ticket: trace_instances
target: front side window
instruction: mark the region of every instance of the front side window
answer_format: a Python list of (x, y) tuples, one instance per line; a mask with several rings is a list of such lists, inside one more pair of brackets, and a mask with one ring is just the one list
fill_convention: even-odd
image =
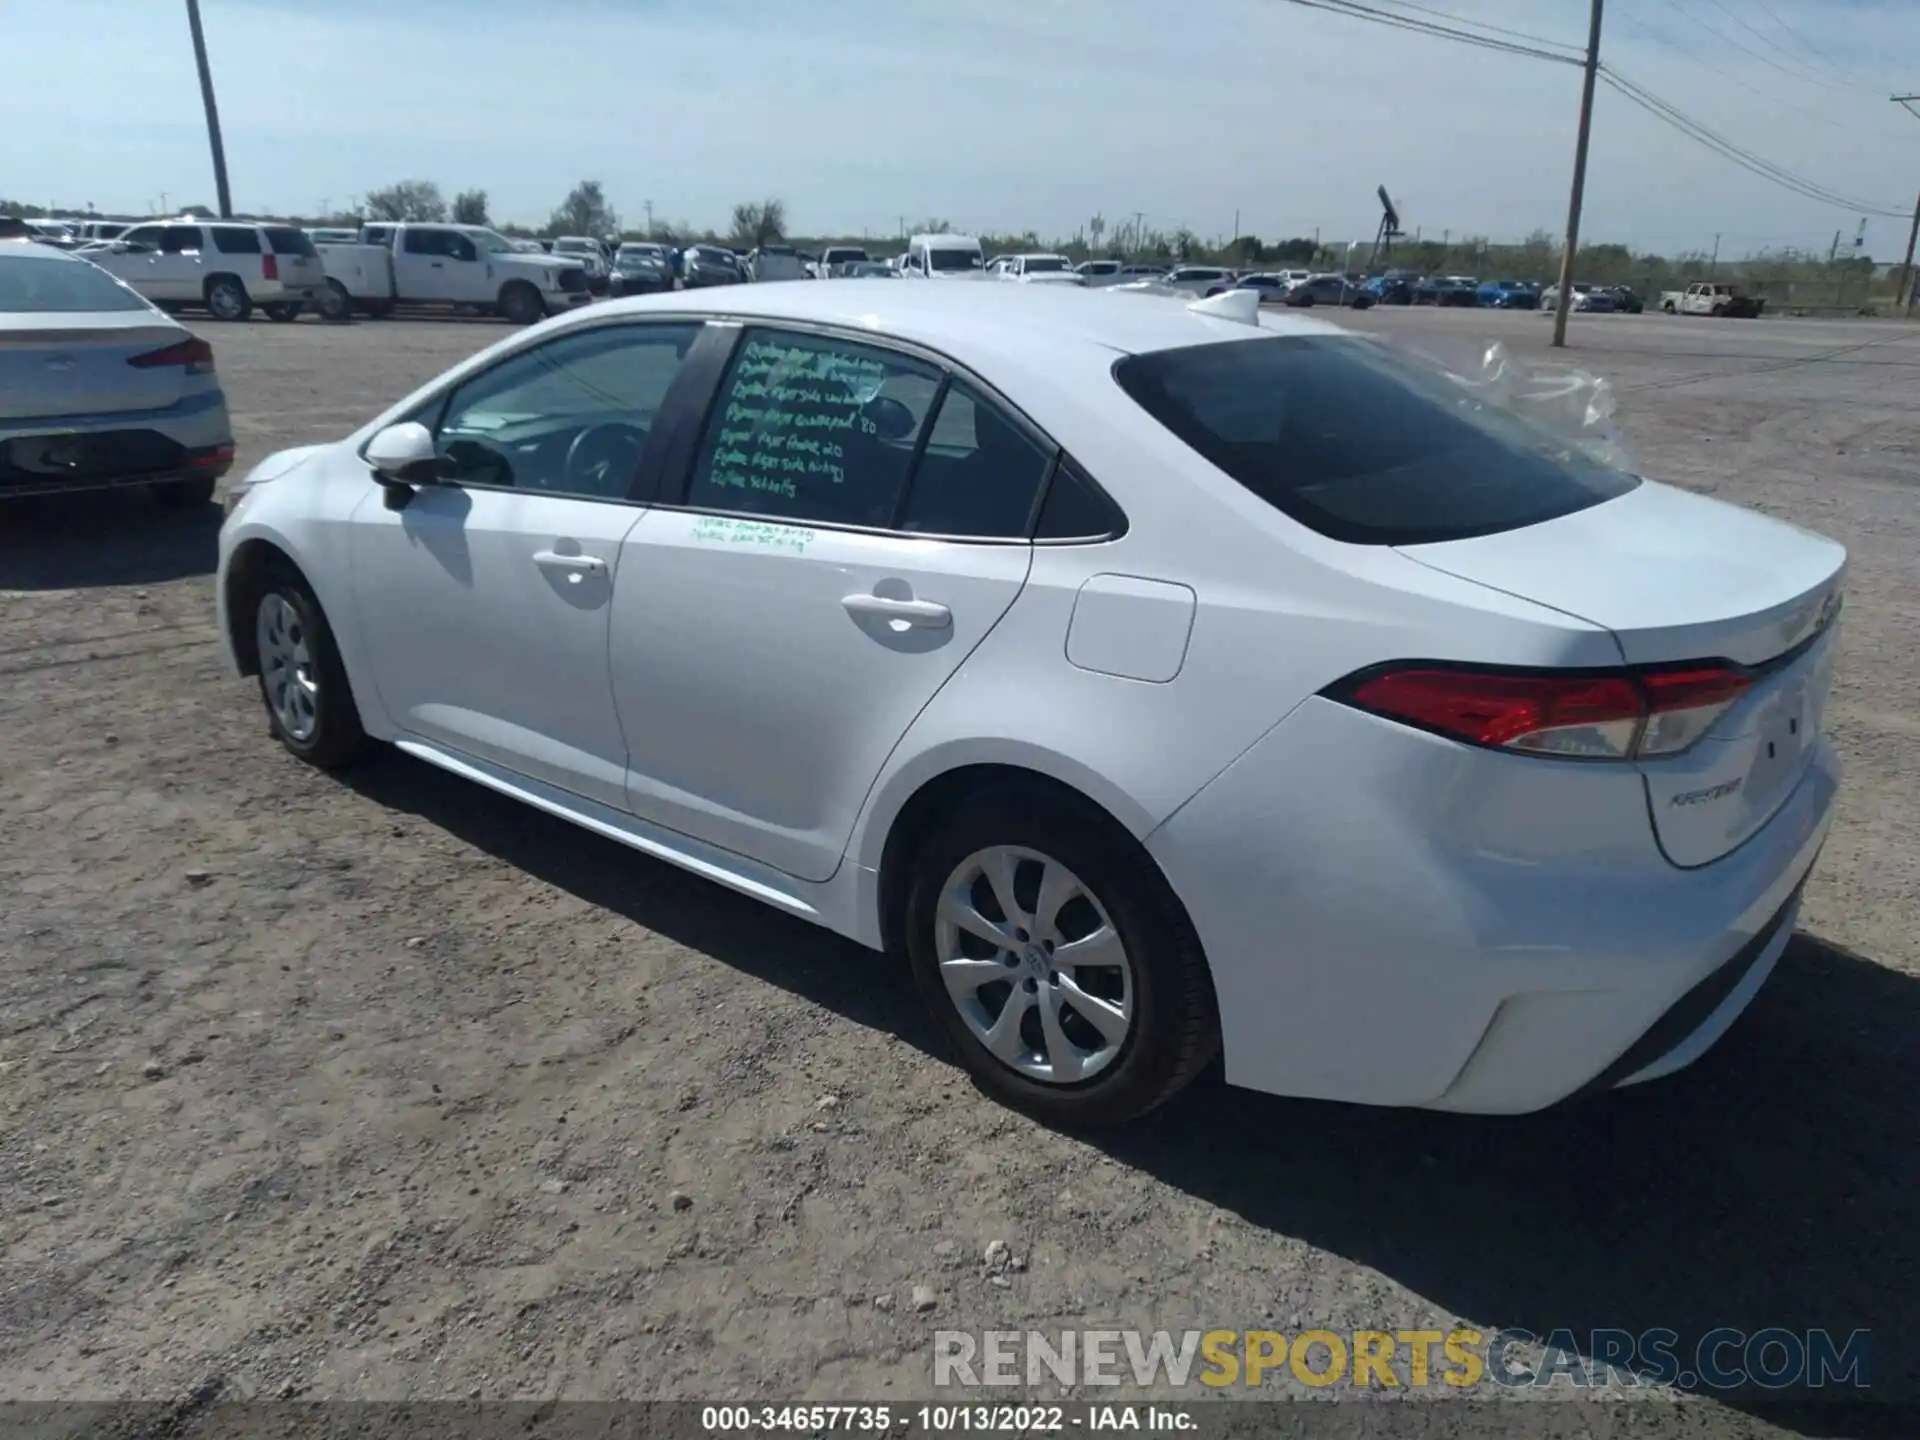
[(198, 254), (202, 247), (202, 236), (198, 226), (167, 226), (161, 233), (161, 251), (168, 254)]
[(1271, 336), (1134, 355), (1116, 363), (1114, 377), (1129, 396), (1201, 456), (1277, 509), (1328, 538), (1355, 544), (1406, 545), (1461, 539), (1517, 529), (1591, 507), (1634, 489), (1638, 479), (1597, 463), (1567, 441), (1475, 396), (1440, 371), (1408, 363), (1367, 340), (1342, 336)]
[(121, 238), (127, 249), (151, 252), (159, 249), (164, 227), (156, 226), (138, 226), (128, 231)]
[(404, 253), (429, 256), (445, 256), (448, 252), (446, 245), (447, 232), (427, 229), (409, 228), (404, 234)]
[(765, 329), (749, 329), (742, 336), (712, 409), (685, 503), (693, 507), (801, 520), (879, 527), (889, 526), (905, 488), (925, 416), (944, 376), (937, 367), (907, 356), (845, 340)]
[(516, 355), (462, 384), (449, 398), (435, 433), (443, 478), (452, 483), (610, 500), (629, 499), (655, 419), (700, 329), (699, 325), (621, 325), (576, 333)]

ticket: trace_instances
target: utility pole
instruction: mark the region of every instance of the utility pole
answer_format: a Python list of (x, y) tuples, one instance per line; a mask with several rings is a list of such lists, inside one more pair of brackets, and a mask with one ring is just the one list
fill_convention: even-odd
[(1556, 299), (1552, 345), (1557, 348), (1565, 348), (1567, 325), (1585, 184), (1592, 114), (1596, 85), (1602, 25), (1603, 0), (1591, 0), (1589, 39), (1585, 58), (1582, 98), (1566, 235)]
[(1710, 277), (1717, 276), (1717, 270), (1718, 256), (1721, 244), (1721, 234), (1716, 232), (1710, 264)]
[(1903, 314), (1910, 319), (1915, 313), (1916, 295), (1920, 293), (1920, 283), (1916, 283), (1913, 265), (1917, 239), (1920, 239), (1920, 200), (1918, 198), (1901, 271), (1901, 284), (1905, 294)]
[[(1920, 239), (1920, 200), (1917, 200), (1913, 222), (1901, 270), (1901, 284), (1905, 294), (1903, 314), (1910, 319), (1914, 314), (1916, 306), (1916, 292), (1920, 292), (1920, 283), (1916, 283), (1913, 265), (1917, 239)], [(1913, 110), (1913, 105), (1920, 100), (1920, 94), (1891, 96), (1892, 101), (1920, 117), (1920, 111)]]
[(199, 0), (187, 0), (187, 9), (209, 135), (220, 218), (232, 218), (232, 208), (228, 176), (211, 73), (199, 8)]

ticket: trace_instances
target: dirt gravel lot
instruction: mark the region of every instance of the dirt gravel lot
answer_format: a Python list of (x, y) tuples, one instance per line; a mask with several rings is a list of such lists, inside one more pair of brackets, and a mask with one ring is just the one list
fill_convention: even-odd
[[(902, 1398), (929, 1394), (935, 1328), (1491, 1328), (1676, 1330), (1685, 1348), (1713, 1327), (1872, 1330), (1875, 1394), (1920, 1394), (1912, 1337), (1920, 1331), (1920, 887), (1920, 330), (1891, 323), (1689, 320), (1650, 316), (1576, 319), (1577, 358), (1616, 384), (1623, 422), (1648, 472), (1827, 531), (1852, 550), (1848, 629), (1831, 723), (1849, 770), (1843, 804), (1785, 963), (1733, 1034), (1689, 1074), (1574, 1110), (1502, 1121), (1278, 1101), (1205, 1084), (1137, 1131), (1091, 1141), (1054, 1133), (984, 1102), (941, 1050), (903, 972), (847, 943), (397, 755), (338, 780), (301, 767), (269, 741), (255, 691), (222, 672), (211, 621), (216, 514), (170, 515), (133, 496), (47, 507), (0, 523), (0, 1398), (178, 1397), (214, 1380), (226, 1396)], [(333, 437), (505, 330), (494, 323), (211, 326), (247, 466), (278, 447)], [(1371, 327), (1504, 337), (1520, 354), (1546, 353), (1541, 316), (1418, 311), (1361, 316)], [(1689, 1408), (1687, 1434), (1747, 1433), (1757, 1401)], [(1793, 1428), (1842, 1434), (1837, 1412), (1816, 1412)], [(982, 1261), (993, 1240), (1017, 1259), (1001, 1273)]]

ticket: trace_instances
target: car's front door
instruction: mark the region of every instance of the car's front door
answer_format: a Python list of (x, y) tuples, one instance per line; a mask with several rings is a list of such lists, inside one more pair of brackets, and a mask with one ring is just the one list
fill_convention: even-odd
[(402, 233), (402, 243), (395, 255), (396, 286), (402, 299), (432, 303), (454, 302), (463, 298), (460, 289), (462, 271), (454, 254), (454, 241), (465, 238), (452, 231), (408, 226)]
[(353, 569), (363, 649), (384, 710), (407, 733), (617, 808), (624, 805), (627, 750), (609, 690), (607, 651), (612, 600), (631, 579), (621, 565), (621, 542), (642, 513), (643, 478), (657, 462), (653, 423), (699, 329), (688, 323), (611, 325), (576, 330), (509, 357), (467, 379), (419, 417), (435, 431), (443, 482), (420, 486), (403, 509), (389, 509), (373, 479), (353, 523)]
[(623, 544), (612, 636), (613, 691), (632, 755), (628, 801), (635, 814), (810, 881), (832, 876), (872, 782), (915, 718), (1002, 617), (1025, 583), (1031, 557), (1027, 522), (1052, 460), (1050, 449), (1019, 422), (926, 359), (840, 337), (754, 327), (741, 334), (701, 433), (686, 436), (687, 481), (644, 516)]

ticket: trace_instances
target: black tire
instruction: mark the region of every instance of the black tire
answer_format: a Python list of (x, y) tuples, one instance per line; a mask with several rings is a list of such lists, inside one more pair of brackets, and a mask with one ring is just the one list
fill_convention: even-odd
[(204, 295), (208, 309), (216, 319), (238, 323), (250, 319), (253, 304), (242, 282), (237, 277), (222, 275), (210, 278), (205, 284)]
[(1676, 314), (1676, 307), (1673, 302), (1669, 301), (1663, 303), (1662, 309), (1665, 314), (1670, 315)]
[(501, 292), (499, 304), (501, 314), (510, 322), (519, 325), (532, 325), (545, 317), (544, 305), (538, 292), (529, 282), (515, 281), (506, 285)]
[(155, 501), (164, 508), (182, 510), (210, 504), (215, 496), (216, 479), (210, 476), (162, 483), (151, 487), (151, 493)]
[(277, 323), (288, 323), (296, 320), (304, 307), (302, 302), (270, 302), (262, 304), (261, 309), (270, 321)]
[(317, 303), (317, 311), (324, 320), (337, 323), (349, 320), (353, 307), (352, 299), (342, 282), (329, 278)]
[[(1086, 802), (1013, 788), (981, 790), (935, 825), (911, 857), (901, 923), (908, 959), (920, 993), (980, 1088), (1003, 1103), (1064, 1127), (1105, 1127), (1134, 1120), (1172, 1097), (1203, 1071), (1219, 1049), (1218, 1013), (1207, 962), (1186, 912), (1149, 856), (1116, 823)], [(966, 859), (992, 846), (1013, 846), (1040, 853), (1068, 868), (1098, 900), (1123, 943), (1130, 964), (1133, 1007), (1132, 1025), (1111, 1061), (1090, 1080), (1063, 1085), (1027, 1077), (993, 1055), (975, 1034), (946, 990), (936, 946), (936, 911), (944, 885)], [(1043, 979), (1019, 982), (1035, 994)]]
[[(287, 564), (271, 568), (238, 623), (254, 627), (254, 643), (260, 691), (272, 734), (293, 756), (322, 769), (339, 769), (362, 757), (373, 745), (362, 726), (342, 662), (322, 608), (303, 578)], [(273, 697), (279, 669), (270, 665), (269, 647), (263, 643), (261, 616), (266, 606), (276, 599), (291, 608), (298, 631), (291, 632), (305, 645), (307, 678), (313, 682), (312, 729), (308, 734), (297, 733), (283, 719)]]

